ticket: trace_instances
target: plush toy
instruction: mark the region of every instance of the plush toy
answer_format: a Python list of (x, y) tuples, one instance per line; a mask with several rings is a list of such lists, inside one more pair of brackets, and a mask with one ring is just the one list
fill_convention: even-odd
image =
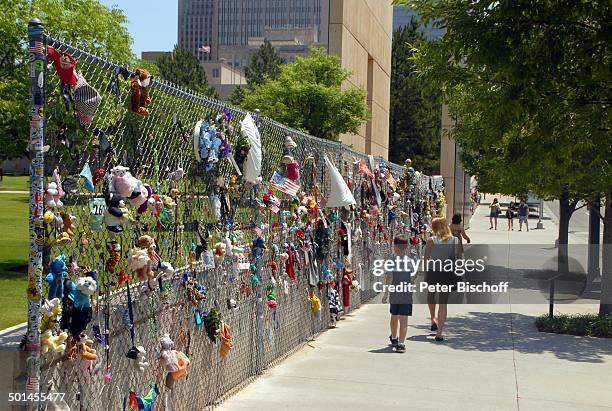
[(138, 115), (143, 116), (148, 116), (149, 112), (148, 107), (151, 102), (151, 98), (148, 89), (152, 77), (146, 69), (140, 68), (136, 68), (131, 80), (131, 110)]
[(165, 371), (169, 373), (171, 377), (175, 381), (186, 376), (189, 371), (190, 360), (188, 358), (184, 353), (173, 349), (174, 343), (167, 334), (160, 338), (161, 352), (161, 361)]
[(153, 411), (155, 408), (155, 399), (160, 393), (156, 383), (151, 383), (149, 391), (146, 396), (142, 397), (137, 395), (134, 391), (131, 391), (128, 397), (128, 403), (131, 409), (141, 411)]
[(46, 280), (49, 285), (48, 295), (48, 299), (51, 300), (55, 298), (62, 299), (63, 295), (64, 280), (68, 277), (68, 268), (66, 264), (65, 259), (66, 258), (64, 254), (61, 254), (55, 258), (50, 265), (50, 272), (46, 275)]
[(129, 201), (131, 205), (137, 208), (138, 213), (142, 214), (147, 210), (152, 194), (151, 186), (144, 184), (130, 173), (128, 168), (121, 166), (116, 166), (111, 171), (110, 191), (118, 194)]
[(61, 311), (61, 300), (58, 298), (54, 298), (45, 300), (43, 307), (43, 316), (41, 322), (41, 330), (42, 332), (56, 328), (57, 319)]
[(111, 241), (106, 244), (106, 248), (109, 253), (109, 256), (107, 260), (105, 265), (106, 271), (110, 273), (114, 273), (117, 264), (121, 256), (121, 246), (117, 241)]
[(149, 276), (150, 269), (149, 264), (151, 260), (148, 253), (146, 249), (138, 248), (129, 251), (127, 259), (129, 269), (137, 274), (138, 278), (142, 281), (146, 280)]
[(227, 244), (224, 242), (217, 242), (214, 247), (214, 257), (215, 265), (218, 266), (222, 263), (227, 251)]
[(134, 369), (140, 372), (144, 372), (149, 365), (146, 358), (146, 352), (143, 346), (133, 346), (126, 355), (129, 359), (133, 360), (132, 365)]
[(111, 233), (119, 233), (123, 232), (122, 224), (127, 221), (127, 210), (125, 207), (123, 197), (115, 193), (108, 193), (105, 197), (106, 209), (104, 215), (104, 221), (107, 228)]
[(47, 49), (47, 55), (49, 59), (53, 64), (58, 75), (62, 83), (72, 86), (75, 86), (77, 83), (77, 78), (74, 71), (74, 68), (77, 62), (77, 60), (69, 54), (57, 52), (53, 47), (49, 46)]
[(74, 227), (77, 221), (77, 218), (73, 215), (69, 213), (61, 211), (60, 214), (63, 224), (63, 232), (67, 233), (71, 240), (73, 238), (74, 234)]
[(46, 205), (50, 208), (58, 208), (63, 206), (63, 203), (60, 198), (61, 198), (60, 191), (56, 182), (48, 182), (47, 187), (44, 199)]
[(95, 361), (97, 358), (97, 353), (93, 346), (93, 340), (89, 338), (85, 335), (81, 336), (77, 345), (82, 359), (88, 361)]
[(274, 285), (270, 284), (267, 287), (266, 299), (267, 299), (266, 303), (269, 308), (273, 309), (277, 308), (277, 300), (276, 291)]
[(286, 173), (286, 177), (294, 182), (299, 182), (300, 175), (299, 170), (299, 165), (297, 161), (292, 157), (288, 155), (284, 155), (282, 159), (283, 164), (285, 165)]
[(172, 265), (168, 262), (161, 262), (158, 269), (158, 273), (162, 280), (168, 280), (172, 279), (175, 273), (175, 270)]
[(314, 291), (311, 291), (308, 297), (308, 299), (311, 305), (311, 309), (312, 313), (316, 316), (316, 318), (320, 320), (321, 318), (321, 303), (320, 299), (316, 294)]
[(84, 331), (90, 321), (92, 316), (91, 297), (97, 290), (97, 272), (91, 271), (84, 276), (79, 277), (74, 281), (68, 280), (65, 285), (64, 297), (62, 303), (62, 310), (63, 312), (60, 324), (60, 328), (69, 331), (76, 339)]
[(224, 322), (222, 322), (220, 335), (221, 343), (219, 353), (221, 358), (226, 358), (229, 354), (233, 346), (232, 339), (231, 330), (229, 326)]
[(69, 335), (65, 332), (60, 332), (59, 334), (55, 335), (51, 329), (44, 331), (41, 335), (41, 350), (43, 354), (50, 352), (63, 353), (66, 348), (66, 341)]

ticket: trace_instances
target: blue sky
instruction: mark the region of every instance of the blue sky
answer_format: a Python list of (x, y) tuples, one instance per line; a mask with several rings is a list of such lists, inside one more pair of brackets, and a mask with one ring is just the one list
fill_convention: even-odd
[(177, 19), (178, 7), (177, 0), (101, 0), (101, 2), (109, 7), (115, 5), (125, 12), (129, 21), (128, 25), (128, 29), (134, 41), (132, 48), (140, 59), (141, 51), (168, 51), (172, 49), (177, 41)]

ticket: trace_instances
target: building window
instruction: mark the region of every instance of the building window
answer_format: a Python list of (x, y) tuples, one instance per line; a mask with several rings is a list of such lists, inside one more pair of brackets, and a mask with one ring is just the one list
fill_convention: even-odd
[(214, 78), (218, 78), (219, 76), (219, 69), (217, 68), (213, 68), (212, 71), (212, 77)]

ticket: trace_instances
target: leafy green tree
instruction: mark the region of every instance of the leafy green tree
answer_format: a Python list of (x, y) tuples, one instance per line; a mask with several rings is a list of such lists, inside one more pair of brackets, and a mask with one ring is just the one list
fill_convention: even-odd
[(245, 90), (244, 88), (240, 86), (236, 86), (232, 91), (232, 92), (228, 98), (228, 102), (233, 105), (237, 106), (241, 105), (246, 95)]
[(149, 61), (141, 59), (138, 59), (135, 64), (135, 67), (138, 67), (146, 69), (153, 77), (160, 77), (160, 70), (156, 63)]
[(217, 98), (218, 96), (215, 89), (208, 83), (205, 71), (199, 61), (190, 51), (181, 49), (176, 45), (174, 50), (170, 53), (159, 58), (156, 65), (159, 68), (160, 76), (164, 79), (178, 85), (198, 92), (210, 97)]
[(132, 40), (125, 26), (127, 19), (123, 11), (115, 7), (106, 7), (97, 0), (14, 0), (4, 3), (0, 17), (0, 37), (4, 43), (0, 51), (0, 92), (2, 96), (0, 103), (0, 160), (19, 156), (25, 153), (29, 134), (28, 125), (29, 86), (28, 71), (27, 26), (30, 19), (39, 18), (44, 24), (46, 33), (52, 36), (65, 39), (87, 50), (115, 61), (132, 64), (135, 58), (131, 50)]
[[(560, 199), (559, 243), (559, 269), (567, 270), (567, 249), (569, 220), (580, 200), (592, 201), (606, 195), (608, 205), (612, 199), (612, 167), (609, 161), (612, 144), (610, 135), (609, 50), (609, 23), (611, 15), (609, 2), (597, 0), (574, 3), (569, 7), (563, 2), (549, 1), (477, 2), (413, 0), (400, 2), (416, 9), (422, 17), (422, 25), (434, 20), (446, 29), (445, 37), (437, 41), (420, 44), (414, 48), (414, 58), (419, 72), (443, 90), (445, 100), (458, 123), (451, 134), (462, 146), (467, 170), (489, 186), (503, 193), (532, 192), (546, 199)], [(606, 218), (604, 223), (602, 302), (600, 313), (612, 312), (612, 242), (612, 219)]]
[(280, 66), (286, 61), (280, 57), (267, 38), (264, 42), (257, 51), (252, 55), (250, 63), (245, 70), (245, 75), (249, 86), (259, 85), (265, 82), (266, 78), (273, 79), (277, 79), (280, 74)]
[(369, 119), (369, 112), (365, 101), (366, 91), (358, 87), (341, 87), (344, 81), (350, 76), (350, 72), (342, 68), (338, 56), (329, 55), (322, 48), (311, 48), (309, 56), (296, 58), (294, 62), (282, 66), (278, 79), (274, 80), (269, 79), (262, 84), (254, 87), (252, 91), (248, 91), (241, 106), (249, 110), (260, 109), (262, 114), (289, 126), (325, 139), (337, 139), (340, 134), (358, 131), (359, 127)]
[(432, 90), (423, 78), (414, 74), (415, 64), (412, 60), (412, 49), (411, 44), (426, 41), (423, 35), (417, 31), (418, 27), (417, 20), (413, 18), (409, 25), (398, 29), (393, 34), (391, 75), (390, 116), (390, 160), (397, 163), (403, 163), (406, 158), (411, 158), (420, 170), (428, 174), (439, 174), (441, 118), (441, 99), (439, 90)]

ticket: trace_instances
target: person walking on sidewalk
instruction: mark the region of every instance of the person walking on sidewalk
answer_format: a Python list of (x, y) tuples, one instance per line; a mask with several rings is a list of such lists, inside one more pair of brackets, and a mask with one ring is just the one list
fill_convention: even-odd
[(521, 199), (521, 201), (518, 207), (519, 223), (519, 231), (522, 231), (522, 224), (525, 223), (527, 233), (528, 231), (529, 233), (528, 221), (529, 211), (529, 207), (526, 203), (524, 199)]
[(494, 198), (493, 203), (489, 206), (490, 208), (490, 230), (494, 228), (497, 230), (497, 221), (498, 217), (501, 212), (501, 207), (499, 203), (497, 198)]
[(462, 223), (462, 219), (461, 214), (455, 213), (452, 218), (452, 223), (450, 227), (452, 234), (459, 240), (460, 255), (462, 255), (464, 251), (463, 244), (463, 240), (464, 238), (469, 245), (471, 241), (470, 237), (466, 234), (464, 227)]
[[(406, 352), (405, 341), (407, 333), (408, 317), (412, 315), (412, 294), (406, 287), (412, 281), (411, 271), (393, 271), (386, 274), (385, 283), (388, 285), (392, 284), (394, 288), (392, 292), (386, 291), (383, 297), (383, 303), (390, 302), (390, 327), (391, 335), (389, 336), (390, 342), (396, 352), (401, 353)], [(402, 258), (407, 255), (409, 244), (409, 238), (403, 235), (399, 235), (394, 238), (394, 255)], [(401, 286), (402, 290), (398, 290)]]
[(513, 226), (514, 210), (515, 206), (513, 201), (511, 201), (506, 211), (506, 215), (508, 227), (508, 231), (513, 230)]
[[(450, 294), (450, 287), (457, 285), (457, 277), (453, 270), (448, 271), (446, 261), (451, 260), (453, 261), (460, 257), (459, 243), (456, 237), (454, 237), (448, 224), (446, 218), (441, 217), (432, 219), (432, 230), (434, 235), (427, 240), (424, 253), (426, 268), (425, 280), (429, 286), (437, 287), (435, 292), (428, 291), (427, 298), (431, 321), (431, 331), (436, 331), (435, 341), (443, 341), (442, 331), (447, 317), (447, 305)], [(436, 303), (438, 306), (437, 318), (436, 315)]]

